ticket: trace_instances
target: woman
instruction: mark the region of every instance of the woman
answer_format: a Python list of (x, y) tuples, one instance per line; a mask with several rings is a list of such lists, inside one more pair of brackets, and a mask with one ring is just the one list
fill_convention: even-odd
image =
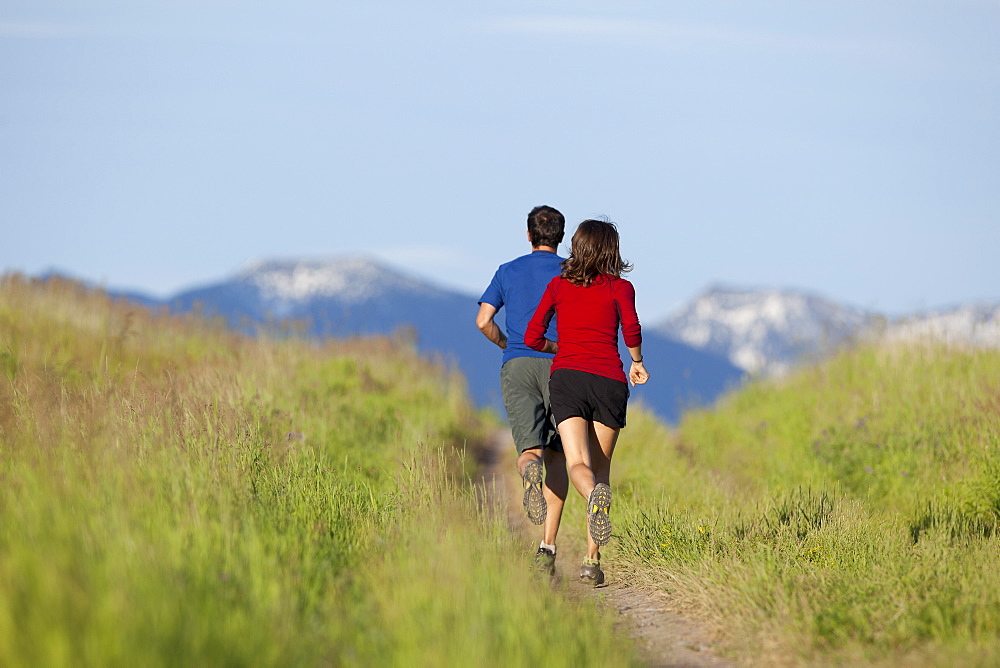
[[(525, 333), (525, 344), (536, 350), (555, 354), (549, 380), (551, 408), (563, 446), (570, 479), (579, 493), (588, 500), (588, 550), (580, 574), (580, 580), (598, 586), (604, 582), (604, 574), (600, 567), (599, 547), (608, 543), (611, 537), (610, 506), (611, 502), (610, 465), (620, 429), (624, 427), (629, 390), (627, 383), (644, 384), (649, 378), (641, 353), (641, 330), (635, 308), (635, 293), (631, 283), (621, 277), (632, 268), (620, 256), (618, 231), (613, 223), (587, 219), (579, 225), (572, 239), (570, 256), (562, 265), (562, 272), (549, 283)], [(619, 327), (631, 356), (631, 366), (626, 379), (619, 353), (617, 336)], [(545, 338), (544, 334), (553, 315), (557, 316), (558, 343)]]

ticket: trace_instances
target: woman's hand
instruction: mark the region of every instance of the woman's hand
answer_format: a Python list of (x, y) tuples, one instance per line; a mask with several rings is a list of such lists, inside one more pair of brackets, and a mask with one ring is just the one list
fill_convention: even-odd
[(638, 384), (645, 384), (649, 378), (649, 374), (642, 361), (632, 361), (631, 367), (629, 373), (629, 381), (633, 387)]

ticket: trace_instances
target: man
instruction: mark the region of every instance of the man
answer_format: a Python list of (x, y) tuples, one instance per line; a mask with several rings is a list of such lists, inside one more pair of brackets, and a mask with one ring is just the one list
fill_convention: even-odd
[[(524, 332), (550, 280), (560, 274), (563, 259), (555, 252), (564, 235), (565, 219), (559, 211), (549, 206), (537, 206), (529, 214), (527, 220), (527, 237), (533, 251), (500, 266), (480, 300), (476, 323), (482, 334), (502, 349), (501, 388), (508, 420), (518, 454), (517, 465), (524, 487), (523, 503), (529, 519), (536, 525), (544, 523), (543, 538), (535, 558), (539, 569), (554, 574), (556, 539), (568, 487), (568, 480), (561, 443), (550, 412), (548, 385), (552, 355), (538, 352), (524, 345)], [(505, 334), (493, 319), (501, 308), (505, 308)]]

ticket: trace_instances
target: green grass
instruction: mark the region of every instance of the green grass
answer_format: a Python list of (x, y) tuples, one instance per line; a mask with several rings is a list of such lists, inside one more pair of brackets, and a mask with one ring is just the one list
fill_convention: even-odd
[[(475, 482), (475, 452), (497, 421), (470, 407), (462, 378), (418, 356), (402, 337), (317, 343), (292, 336), (294, 324), (250, 340), (228, 333), (218, 321), (145, 312), (71, 283), (4, 277), (0, 290), (0, 666), (141, 665), (635, 665), (634, 647), (612, 634), (613, 621), (600, 605), (580, 605), (525, 574), (531, 556)], [(731, 659), (769, 665), (997, 665), (1000, 653), (1000, 353), (922, 346), (863, 347), (778, 381), (755, 382), (671, 430), (637, 408), (632, 410), (614, 460), (615, 538), (603, 555), (609, 578), (659, 588), (684, 613), (708, 626)], [(571, 497), (559, 553), (572, 556), (583, 519), (583, 503)]]
[(689, 415), (675, 432), (638, 413), (622, 437), (612, 478), (619, 491), (616, 567), (660, 588), (712, 625), (734, 658), (781, 663), (841, 663), (943, 665), (997, 665), (1000, 656), (1000, 353), (919, 345), (908, 347), (865, 347), (778, 381), (756, 383), (723, 400), (715, 409)]
[(634, 664), (631, 646), (613, 638), (610, 621), (595, 607), (573, 605), (526, 574), (528, 557), (506, 526), (505, 511), (481, 504), (473, 483), (471, 454), (495, 422), (470, 408), (462, 379), (418, 357), (405, 341), (389, 339), (316, 343), (285, 337), (240, 338), (198, 317), (177, 318), (109, 302), (103, 295), (63, 281), (39, 282), (8, 275), (0, 286), (0, 666), (161, 665), (526, 665)]

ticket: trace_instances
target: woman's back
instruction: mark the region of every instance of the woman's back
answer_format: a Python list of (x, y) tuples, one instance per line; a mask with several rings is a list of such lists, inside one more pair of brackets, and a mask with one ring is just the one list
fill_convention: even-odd
[(563, 277), (556, 277), (550, 282), (528, 329), (526, 341), (533, 337), (541, 337), (553, 312), (557, 312), (557, 327), (559, 348), (552, 365), (552, 370), (563, 368), (588, 372), (626, 382), (619, 351), (617, 332), (621, 324), (626, 346), (636, 346), (642, 341), (634, 303), (634, 288), (628, 280), (601, 274), (586, 287), (575, 284)]

